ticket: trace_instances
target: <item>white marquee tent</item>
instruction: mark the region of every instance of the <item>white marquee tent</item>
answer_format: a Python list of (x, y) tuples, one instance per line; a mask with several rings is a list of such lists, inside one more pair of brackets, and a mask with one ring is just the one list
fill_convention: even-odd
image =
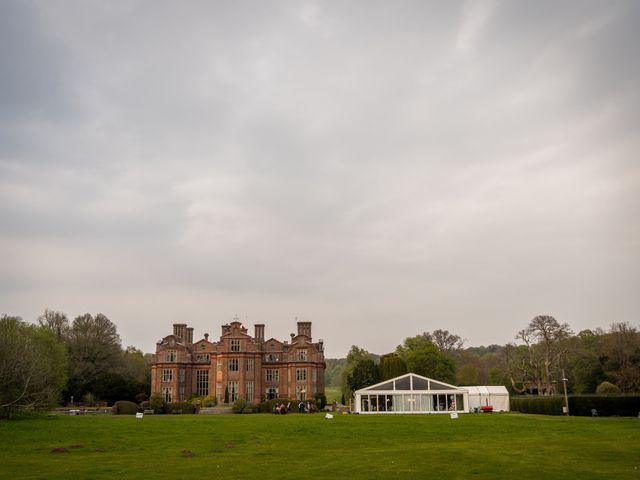
[(509, 394), (505, 386), (467, 386), (462, 388), (468, 391), (469, 406), (470, 410), (478, 409), (482, 407), (491, 406), (493, 407), (493, 411), (510, 411)]
[(393, 414), (398, 413), (438, 413), (465, 412), (469, 411), (468, 390), (414, 374), (410, 373), (355, 391), (355, 412), (364, 414), (375, 413)]

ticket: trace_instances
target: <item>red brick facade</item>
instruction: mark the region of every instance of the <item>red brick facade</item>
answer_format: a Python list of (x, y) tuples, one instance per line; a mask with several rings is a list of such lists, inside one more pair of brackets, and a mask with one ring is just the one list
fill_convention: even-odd
[(264, 340), (264, 325), (255, 325), (254, 337), (247, 334), (247, 329), (238, 321), (222, 326), (222, 334), (218, 342), (209, 342), (207, 333), (200, 341), (193, 343), (193, 329), (184, 324), (173, 324), (173, 334), (165, 337), (157, 343), (155, 358), (151, 368), (151, 393), (162, 393), (166, 400), (171, 402), (187, 400), (194, 394), (205, 396), (216, 396), (219, 403), (223, 402), (227, 389), (230, 403), (239, 398), (251, 403), (258, 403), (266, 398), (283, 398), (312, 399), (316, 393), (324, 393), (324, 375), (325, 365), (322, 339), (313, 344), (311, 334), (311, 322), (297, 322), (297, 335), (291, 334), (290, 341), (279, 341), (275, 339)]

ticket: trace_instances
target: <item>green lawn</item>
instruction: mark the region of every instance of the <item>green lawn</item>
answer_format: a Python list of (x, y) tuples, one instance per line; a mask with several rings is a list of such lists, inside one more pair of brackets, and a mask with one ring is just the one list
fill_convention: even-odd
[[(130, 416), (50, 416), (46, 418), (0, 422), (0, 479), (129, 479), (236, 478), (240, 479), (361, 478), (365, 479), (412, 478), (555, 479), (636, 479), (640, 478), (640, 418), (572, 418), (509, 414), (467, 414), (454, 421), (444, 415), (337, 415), (329, 421), (321, 414), (262, 415), (147, 416), (140, 420)], [(57, 448), (67, 449), (61, 453), (52, 453)]]
[(331, 404), (334, 400), (338, 402), (341, 402), (342, 395), (340, 387), (327, 386), (326, 388), (325, 386), (325, 394), (327, 401), (328, 404)]

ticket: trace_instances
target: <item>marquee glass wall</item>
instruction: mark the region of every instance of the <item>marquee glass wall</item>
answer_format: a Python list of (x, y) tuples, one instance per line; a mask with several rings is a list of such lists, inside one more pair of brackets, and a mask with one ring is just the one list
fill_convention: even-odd
[(468, 411), (468, 395), (467, 391), (448, 384), (413, 374), (408, 374), (359, 390), (355, 392), (355, 411), (359, 413), (437, 413), (460, 412)]

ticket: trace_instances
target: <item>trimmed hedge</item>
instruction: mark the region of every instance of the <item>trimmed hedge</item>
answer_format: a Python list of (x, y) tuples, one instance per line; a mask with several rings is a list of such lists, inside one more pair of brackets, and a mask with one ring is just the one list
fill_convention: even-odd
[(564, 397), (534, 396), (525, 396), (521, 397), (510, 397), (510, 410), (522, 413), (550, 415), (562, 415), (562, 408), (564, 404)]
[(112, 408), (112, 413), (118, 415), (135, 415), (140, 409), (139, 405), (130, 401), (123, 400), (115, 402)]
[[(592, 416), (592, 410), (596, 410), (598, 416), (636, 416), (640, 414), (640, 396), (569, 396), (569, 406), (570, 414), (576, 416)], [(559, 415), (563, 415), (564, 397), (560, 396), (545, 397), (527, 396), (515, 396), (510, 398), (510, 406), (512, 411), (530, 414)]]
[(569, 398), (569, 407), (571, 415), (588, 416), (592, 416), (592, 408), (597, 411), (598, 416), (636, 416), (640, 415), (640, 396), (574, 396)]
[(195, 414), (197, 410), (197, 406), (189, 402), (183, 401), (185, 402), (176, 402), (168, 404), (168, 413), (173, 414)]

